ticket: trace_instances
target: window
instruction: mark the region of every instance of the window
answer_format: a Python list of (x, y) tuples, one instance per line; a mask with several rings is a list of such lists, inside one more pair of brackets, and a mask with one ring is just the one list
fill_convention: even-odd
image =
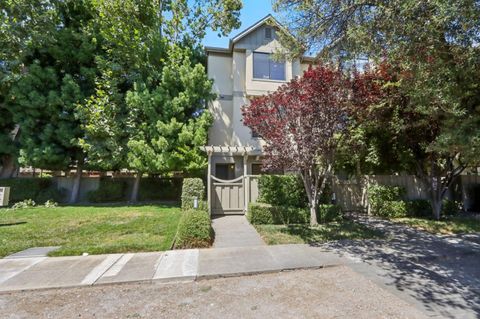
[(272, 29), (270, 28), (265, 28), (265, 39), (269, 39), (268, 40), (272, 39)]
[(232, 163), (233, 164), (221, 163), (215, 165), (215, 177), (225, 180), (230, 180), (235, 178), (235, 165)]
[(261, 79), (279, 80), (284, 81), (285, 79), (285, 62), (277, 62), (272, 59), (271, 54), (265, 53), (253, 52), (253, 74), (254, 78)]

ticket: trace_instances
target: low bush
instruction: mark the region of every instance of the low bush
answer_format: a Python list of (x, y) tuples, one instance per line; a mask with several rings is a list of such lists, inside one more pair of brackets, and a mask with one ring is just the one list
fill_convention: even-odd
[(303, 224), (309, 222), (309, 210), (305, 208), (301, 208), (282, 206), (273, 206), (269, 204), (263, 203), (250, 203), (248, 212), (247, 216), (251, 224)]
[(142, 178), (140, 182), (139, 195), (139, 201), (158, 200), (163, 200), (180, 201), (182, 190), (182, 178)]
[(452, 200), (444, 199), (443, 201), (442, 210), (442, 214), (445, 216), (451, 216), (455, 215), (459, 213), (463, 210), (463, 206), (461, 202)]
[[(269, 204), (261, 203), (250, 203), (247, 216), (251, 224), (282, 224), (286, 225), (291, 224), (306, 224), (310, 222), (310, 212), (308, 208), (302, 208), (283, 206), (273, 206)], [(341, 207), (337, 205), (325, 204), (319, 206), (317, 213), (317, 220), (321, 223), (326, 223), (334, 221), (340, 221), (343, 217)]]
[(175, 243), (175, 249), (201, 248), (210, 247), (213, 241), (213, 231), (211, 225), (211, 221), (208, 212), (201, 210), (191, 209), (184, 211), (178, 225)]
[(288, 174), (290, 175), (261, 175), (258, 182), (259, 192), (259, 196), (258, 201), (272, 205), (279, 206), (307, 207), (308, 201), (302, 180), (298, 175)]
[(420, 199), (415, 199), (417, 200), (413, 200), (407, 201), (408, 212), (408, 216), (413, 217), (427, 217), (432, 216), (432, 211), (430, 203), (428, 200)]
[(396, 201), (386, 201), (376, 210), (378, 211), (373, 212), (375, 215), (386, 218), (396, 218), (405, 217), (407, 216), (408, 208), (407, 202), (400, 200)]
[(321, 204), (323, 205), (319, 205), (319, 208), (317, 214), (317, 219), (319, 223), (327, 223), (337, 221), (341, 221), (343, 218), (343, 212), (340, 206), (339, 205), (325, 204)]
[(367, 191), (371, 214), (375, 215), (388, 218), (406, 216), (408, 210), (407, 203), (401, 199), (405, 194), (405, 189), (402, 187), (395, 186), (375, 185), (371, 185)]
[(58, 190), (53, 179), (51, 178), (13, 178), (9, 179), (4, 179), (0, 180), (0, 187), (10, 187), (10, 203), (13, 204), (30, 199), (40, 204), (42, 204), (48, 200), (61, 201), (63, 198), (64, 194), (62, 190)]
[(12, 209), (17, 210), (17, 209), (21, 209), (32, 208), (36, 206), (36, 202), (31, 199), (27, 199), (16, 203), (12, 206)]
[(202, 179), (198, 178), (185, 178), (183, 182), (182, 192), (181, 199), (182, 205), (182, 209), (188, 209), (193, 208), (195, 197), (200, 203), (205, 197), (205, 187)]
[(101, 178), (98, 189), (89, 192), (87, 196), (89, 201), (94, 203), (109, 202), (117, 202), (126, 200), (126, 193), (128, 186), (126, 179), (121, 179)]

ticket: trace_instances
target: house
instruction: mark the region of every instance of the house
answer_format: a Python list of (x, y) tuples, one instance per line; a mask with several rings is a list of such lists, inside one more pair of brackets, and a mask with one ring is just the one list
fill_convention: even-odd
[(272, 16), (268, 15), (253, 25), (241, 32), (230, 40), (228, 48), (206, 47), (208, 76), (214, 81), (213, 90), (217, 95), (217, 99), (209, 104), (209, 108), (214, 118), (214, 122), (209, 132), (208, 146), (202, 148), (208, 153), (208, 201), (210, 214), (245, 214), (249, 201), (254, 201), (258, 195), (256, 184), (256, 175), (260, 174), (261, 168), (262, 148), (264, 144), (263, 140), (242, 123), (241, 107), (249, 103), (250, 98), (275, 91), (281, 85), (300, 75), (313, 63), (313, 58), (305, 57), (291, 61), (280, 62), (272, 59), (272, 53), (281, 48), (277, 36), (277, 31), (282, 27)]

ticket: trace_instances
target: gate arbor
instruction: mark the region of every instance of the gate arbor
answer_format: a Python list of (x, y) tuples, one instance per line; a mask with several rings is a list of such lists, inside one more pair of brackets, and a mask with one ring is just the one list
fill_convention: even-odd
[[(247, 210), (249, 202), (255, 201), (258, 195), (257, 182), (256, 176), (248, 175), (248, 169), (249, 157), (258, 157), (262, 153), (252, 147), (206, 146), (201, 148), (208, 153), (207, 191), (208, 205), (209, 212), (213, 215), (240, 214), (245, 214)], [(243, 170), (236, 170), (237, 176), (241, 171), (241, 176), (231, 179), (221, 179), (213, 175), (212, 169), (213, 155), (223, 160), (227, 159), (240, 167), (243, 161)], [(216, 164), (224, 164), (221, 161)]]

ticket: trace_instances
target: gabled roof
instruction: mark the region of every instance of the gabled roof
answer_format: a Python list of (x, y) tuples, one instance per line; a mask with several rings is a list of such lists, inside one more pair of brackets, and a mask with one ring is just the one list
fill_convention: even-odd
[[(284, 27), (283, 27), (281, 23), (270, 14), (268, 15), (258, 21), (235, 36), (229, 40), (229, 48), (211, 47), (205, 47), (206, 52), (227, 53), (231, 53), (233, 49), (234, 44), (241, 40), (243, 38), (263, 25), (268, 23), (273, 24), (284, 31), (288, 34), (293, 37), (293, 35)], [(301, 59), (307, 61), (311, 61), (315, 58), (305, 56)]]
[(268, 14), (268, 15), (258, 21), (232, 38), (230, 41), (229, 47), (232, 48), (233, 44), (234, 44), (255, 30), (268, 22), (272, 22), (277, 26), (283, 29), (283, 28), (279, 22), (270, 14)]

